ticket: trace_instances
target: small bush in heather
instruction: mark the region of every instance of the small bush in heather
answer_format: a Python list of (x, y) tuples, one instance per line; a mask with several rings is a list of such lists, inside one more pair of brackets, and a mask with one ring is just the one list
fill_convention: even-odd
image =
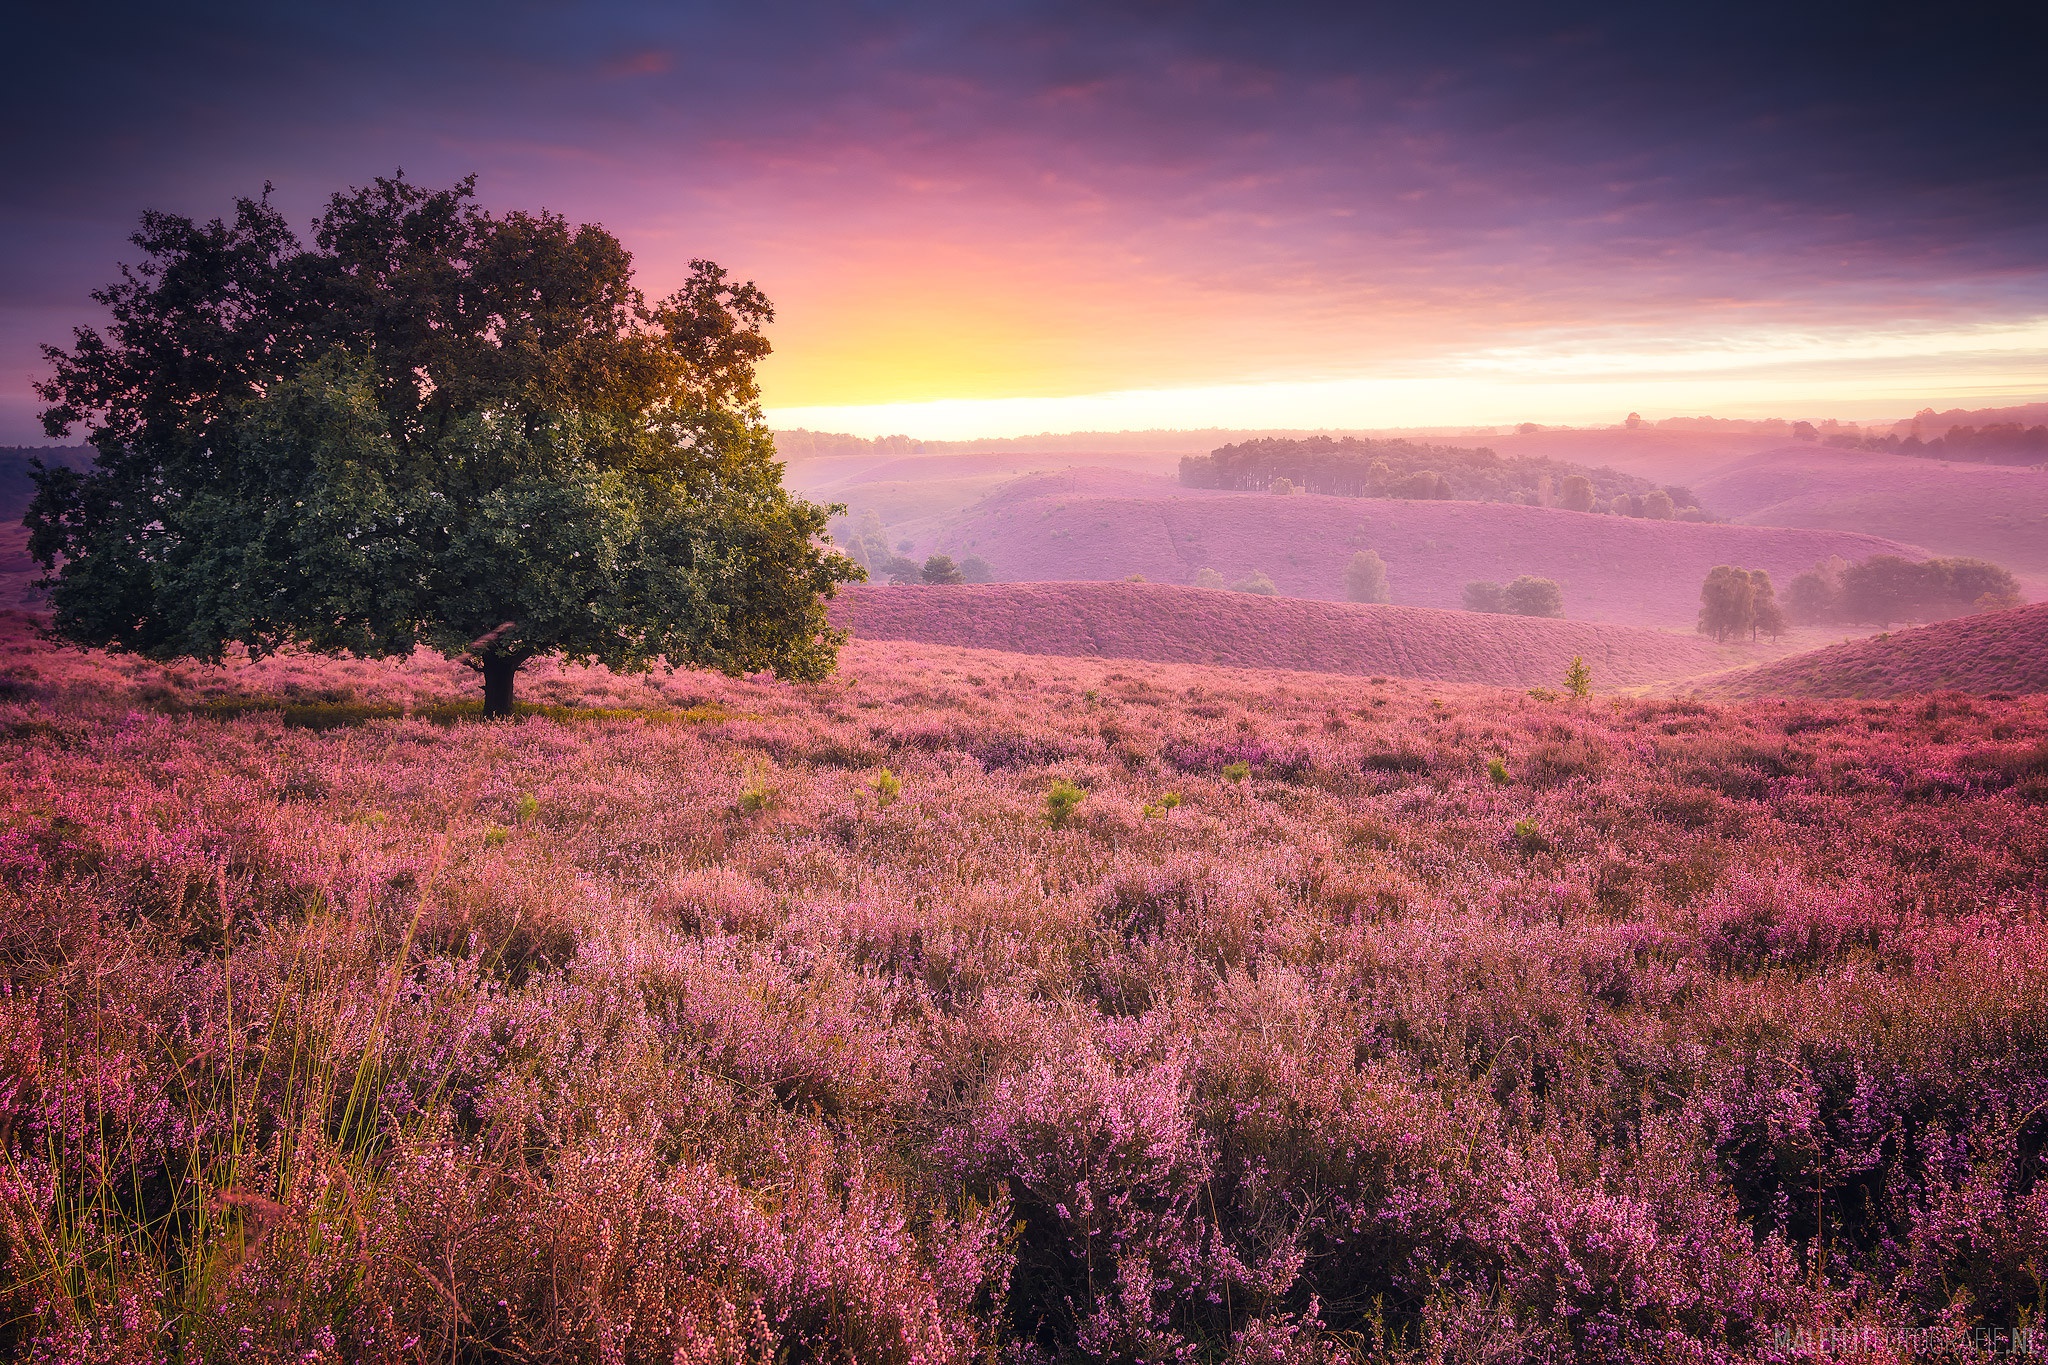
[(1235, 783), (1242, 783), (1250, 777), (1250, 764), (1241, 760), (1226, 764), (1221, 770), (1221, 775), (1228, 781)]
[(1205, 567), (1198, 571), (1192, 585), (1196, 587), (1213, 590), (1223, 590), (1227, 585), (1221, 574), (1212, 568)]
[(894, 803), (900, 795), (902, 782), (888, 767), (883, 767), (877, 772), (870, 789), (874, 792), (879, 806), (886, 807)]
[(502, 847), (509, 841), (510, 831), (505, 827), (494, 823), (486, 826), (484, 832), (484, 842), (487, 847)]
[(1531, 855), (1552, 850), (1553, 845), (1532, 820), (1523, 819), (1517, 821), (1513, 828), (1513, 839), (1517, 847), (1525, 854)]
[(1568, 693), (1575, 698), (1583, 700), (1589, 698), (1592, 693), (1592, 672), (1581, 656), (1575, 655), (1564, 676), (1564, 685)]
[(1510, 613), (1523, 616), (1561, 618), (1565, 615), (1560, 586), (1552, 580), (1524, 574), (1511, 582), (1502, 590), (1506, 610)]
[(537, 816), (540, 808), (540, 802), (531, 792), (521, 794), (515, 805), (515, 822), (522, 825), (529, 823)]
[(1045, 795), (1045, 819), (1052, 828), (1061, 829), (1066, 827), (1079, 804), (1086, 798), (1086, 792), (1078, 786), (1063, 779), (1056, 779)]
[(1389, 581), (1384, 562), (1374, 550), (1362, 550), (1355, 553), (1346, 569), (1345, 583), (1348, 600), (1358, 603), (1384, 604), (1391, 601)]
[(749, 814), (759, 813), (768, 809), (774, 802), (775, 792), (768, 782), (765, 770), (758, 767), (749, 769), (738, 799), (739, 810)]
[(1507, 610), (1501, 584), (1489, 581), (1474, 581), (1466, 584), (1463, 590), (1463, 607), (1468, 611), (1498, 614)]
[(960, 560), (958, 566), (963, 581), (970, 584), (982, 584), (994, 581), (991, 567), (980, 556), (970, 555)]
[(1278, 596), (1277, 586), (1263, 570), (1255, 570), (1248, 575), (1234, 582), (1230, 586), (1234, 591), (1270, 596)]
[(1142, 583), (1146, 582), (1145, 576), (1141, 573), (1134, 573), (1126, 576), (1125, 581), (1129, 583)]
[(1141, 807), (1141, 816), (1146, 819), (1163, 818), (1181, 804), (1181, 798), (1175, 792), (1167, 792), (1162, 794), (1155, 800), (1144, 802)]
[(1509, 771), (1502, 757), (1495, 756), (1489, 758), (1487, 762), (1487, 770), (1489, 778), (1495, 785), (1506, 784), (1511, 780)]

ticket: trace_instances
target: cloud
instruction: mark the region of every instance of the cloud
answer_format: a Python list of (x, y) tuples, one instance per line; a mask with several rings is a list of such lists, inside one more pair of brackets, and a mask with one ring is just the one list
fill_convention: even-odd
[(22, 49), (48, 53), (5, 93), (4, 174), (17, 187), (0, 225), (0, 392), (24, 381), (54, 300), (76, 300), (109, 275), (134, 216), (146, 204), (210, 217), (269, 178), (301, 222), (330, 190), (400, 166), (428, 181), (480, 170), (487, 201), (550, 207), (619, 231), (657, 289), (706, 253), (761, 281), (782, 308), (768, 390), (796, 405), (923, 397), (1037, 396), (1353, 374), (1591, 328), (1648, 338), (1720, 330), (2014, 321), (2048, 312), (2048, 116), (2028, 64), (2048, 36), (2039, 7), (1542, 5), (1394, 6), (1083, 4), (227, 6), (202, 13), (48, 6), (28, 19)]

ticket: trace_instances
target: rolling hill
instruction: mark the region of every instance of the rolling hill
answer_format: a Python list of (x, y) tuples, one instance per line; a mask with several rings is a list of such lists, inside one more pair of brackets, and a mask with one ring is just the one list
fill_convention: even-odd
[(1701, 690), (1723, 696), (1884, 697), (1953, 690), (1977, 694), (2048, 692), (2048, 603), (1967, 617), (1836, 645), (1722, 676)]
[(957, 555), (977, 554), (1008, 581), (1116, 581), (1138, 573), (1151, 582), (1188, 583), (1206, 566), (1231, 579), (1262, 569), (1287, 596), (1334, 601), (1343, 597), (1343, 569), (1357, 549), (1373, 548), (1387, 564), (1396, 605), (1458, 607), (1465, 583), (1535, 574), (1562, 584), (1568, 617), (1688, 629), (1697, 618), (1699, 585), (1711, 567), (1727, 562), (1768, 570), (1779, 584), (1833, 553), (1855, 561), (1880, 552), (1920, 557), (1925, 553), (1899, 541), (1834, 530), (1652, 521), (1504, 504), (1407, 501), (1189, 490), (1128, 473), (1076, 470), (1016, 479), (935, 531), (929, 548)]
[(2048, 472), (2009, 466), (1943, 462), (1900, 455), (1799, 446), (1768, 451), (1728, 465), (1695, 485), (1695, 492), (1719, 513), (1746, 524), (1848, 530), (1905, 540), (1937, 552), (1984, 557), (2022, 574), (2048, 573)]
[(1155, 584), (1103, 583), (1010, 583), (975, 586), (904, 588), (855, 587), (833, 604), (833, 620), (864, 640), (899, 640), (1042, 655), (1131, 658), (1165, 662), (1512, 685), (1557, 684), (1574, 656), (1584, 656), (1602, 688), (1673, 680), (1727, 667), (1739, 652), (1726, 651), (1703, 638), (1622, 626), (1402, 607), (1343, 604)]

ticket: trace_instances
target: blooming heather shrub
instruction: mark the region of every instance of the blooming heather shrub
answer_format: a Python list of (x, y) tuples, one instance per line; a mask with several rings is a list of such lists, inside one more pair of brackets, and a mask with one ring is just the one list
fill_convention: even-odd
[[(469, 681), (429, 660), (385, 667), (289, 659), (178, 673), (45, 649), (20, 636), (0, 738), (0, 1358), (37, 1360), (1392, 1361), (1799, 1360), (1790, 1332), (1972, 1333), (2038, 1323), (2048, 1208), (2048, 832), (2037, 792), (2048, 714), (2042, 697), (1727, 703), (1624, 698), (1578, 707), (1474, 687), (1045, 658), (854, 642), (842, 677), (816, 685), (548, 670), (563, 711), (487, 727), (421, 715)], [(413, 711), (324, 730), (194, 711), (209, 696), (285, 695), (283, 684)], [(1058, 833), (1044, 821), (1055, 781), (1089, 794)], [(742, 811), (748, 776), (772, 774), (774, 802)], [(902, 792), (885, 805), (872, 784), (885, 761)]]

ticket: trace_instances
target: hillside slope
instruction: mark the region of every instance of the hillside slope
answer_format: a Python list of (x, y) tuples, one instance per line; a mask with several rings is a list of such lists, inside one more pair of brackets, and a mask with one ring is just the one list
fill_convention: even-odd
[(978, 586), (850, 589), (833, 605), (833, 619), (865, 640), (889, 639), (1044, 655), (1122, 657), (1155, 661), (1510, 685), (1557, 684), (1574, 656), (1584, 656), (1599, 686), (1623, 686), (1683, 678), (1726, 666), (1732, 656), (1703, 638), (1621, 626), (1401, 607), (1340, 604), (1153, 584), (1101, 583), (1011, 583)]
[(1721, 514), (1747, 524), (1849, 530), (1906, 540), (1939, 553), (1981, 556), (2022, 573), (2048, 572), (2048, 473), (2009, 466), (1941, 462), (1900, 455), (1797, 447), (1766, 452), (1728, 466), (1696, 485), (1698, 495)]
[(1395, 604), (1456, 608), (1469, 580), (1505, 581), (1524, 573), (1553, 578), (1563, 586), (1568, 617), (1688, 629), (1697, 619), (1699, 585), (1713, 566), (1728, 562), (1769, 571), (1779, 584), (1834, 553), (1855, 561), (1875, 553), (1924, 554), (1902, 542), (1841, 531), (1653, 521), (1504, 504), (1181, 491), (1142, 496), (1109, 490), (1086, 470), (1018, 479), (948, 523), (930, 539), (933, 550), (980, 556), (1008, 581), (1116, 581), (1135, 573), (1156, 582), (1191, 583), (1200, 568), (1214, 568), (1228, 580), (1262, 569), (1286, 596), (1341, 601), (1344, 568), (1357, 549), (1373, 548), (1387, 564)]
[(2048, 692), (2048, 603), (1968, 617), (1845, 643), (1722, 676), (1701, 690), (1720, 696), (1884, 697), (1952, 690), (1979, 694)]

